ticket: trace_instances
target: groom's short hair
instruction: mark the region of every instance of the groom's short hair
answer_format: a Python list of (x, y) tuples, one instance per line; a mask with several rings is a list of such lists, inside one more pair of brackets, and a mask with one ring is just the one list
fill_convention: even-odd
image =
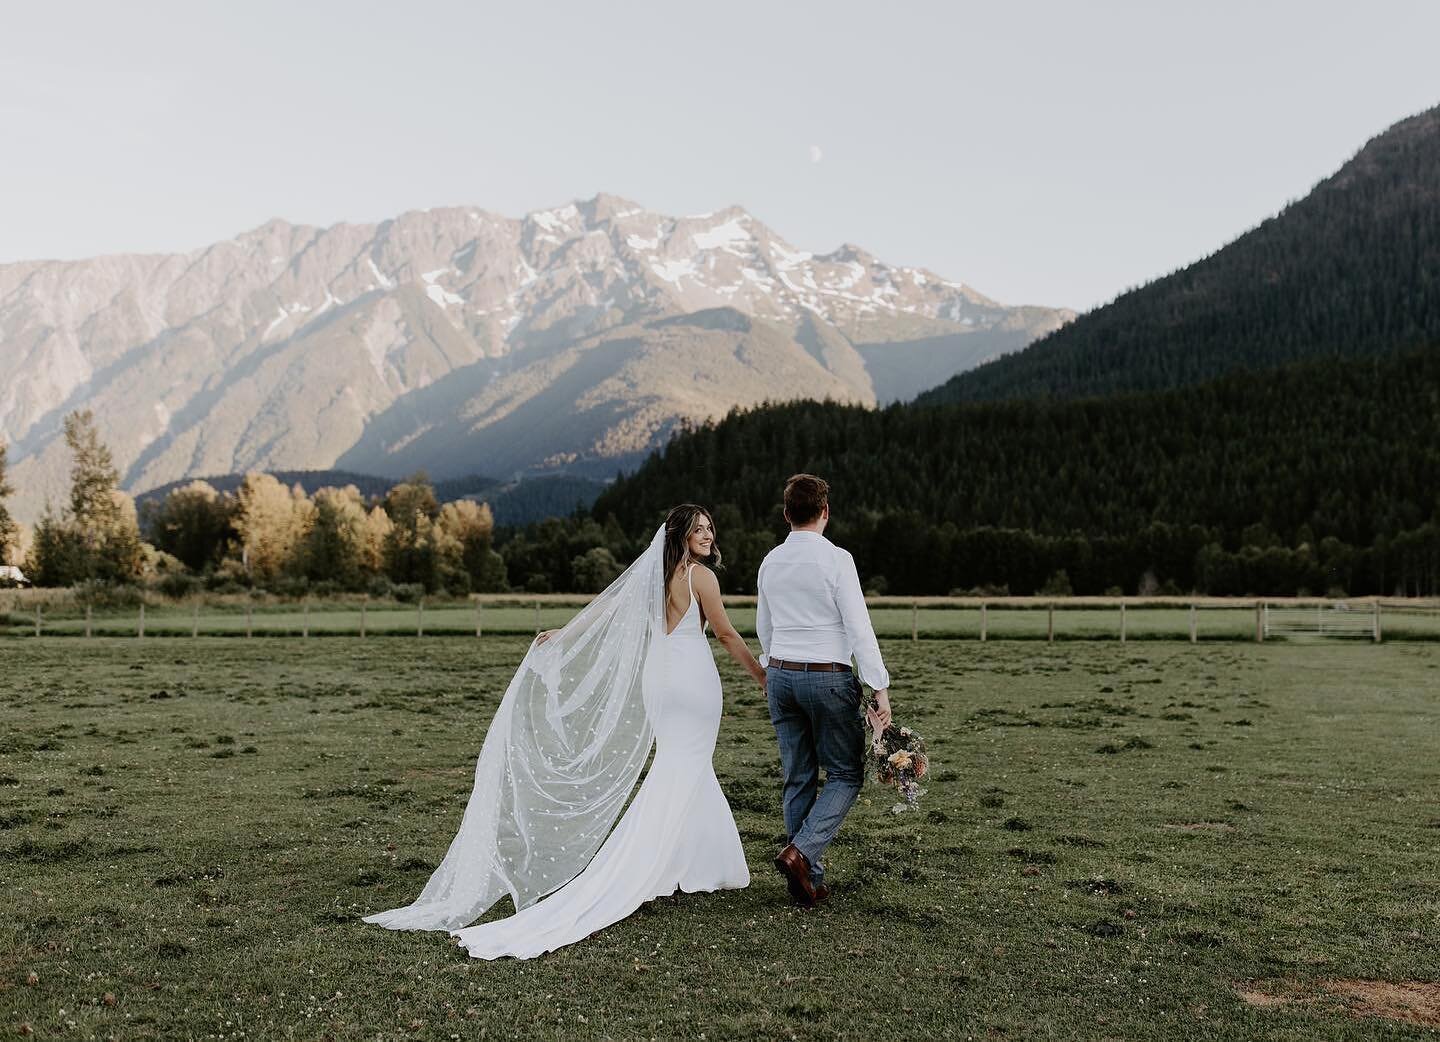
[(784, 512), (790, 524), (800, 526), (810, 524), (819, 518), (828, 505), (829, 484), (823, 479), (811, 474), (802, 473), (791, 476), (786, 483), (784, 493)]

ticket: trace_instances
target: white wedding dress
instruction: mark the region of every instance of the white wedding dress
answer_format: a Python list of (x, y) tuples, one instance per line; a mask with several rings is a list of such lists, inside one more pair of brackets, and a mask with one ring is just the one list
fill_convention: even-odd
[[(544, 731), (545, 714), (532, 716), (533, 724), (515, 725), (503, 703), (477, 767), (477, 785), (460, 834), (421, 897), (412, 905), (365, 918), (393, 929), (447, 929), (474, 958), (531, 958), (575, 942), (630, 915), (646, 901), (678, 891), (703, 892), (747, 887), (750, 877), (733, 815), (715, 776), (712, 761), (722, 710), (721, 683), (691, 586), (688, 609), (672, 632), (664, 633), (663, 590), (650, 599), (648, 634), (631, 682), (643, 706), (644, 730), (633, 724), (615, 687), (604, 693), (596, 676), (629, 677), (623, 669), (550, 674), (548, 683), (591, 712), (585, 719), (615, 721), (615, 735), (639, 734), (638, 757), (624, 742), (612, 741), (606, 750), (622, 749), (608, 760), (593, 753), (597, 743), (583, 727), (564, 726), (566, 738), (591, 742), (581, 756), (558, 756), (551, 750), (538, 758), (555, 772), (540, 781), (536, 755), (490, 755), (490, 748)], [(625, 762), (638, 773), (653, 732), (655, 752), (646, 777), (608, 838), (594, 832), (589, 863), (576, 860), (577, 845), (596, 820), (613, 822), (614, 784), (586, 787), (597, 779), (626, 778)], [(477, 917), (503, 891), (509, 892), (520, 910), (510, 917), (460, 929), (454, 928)], [(657, 581), (660, 536), (657, 532), (644, 585)], [(583, 620), (578, 629), (593, 635), (606, 633), (600, 622)], [(518, 820), (494, 811), (494, 792)], [(622, 599), (611, 613), (622, 623), (629, 615)], [(589, 819), (564, 805), (597, 807)], [(579, 784), (587, 798), (577, 801), (570, 794)], [(523, 664), (516, 683), (532, 680)], [(575, 869), (557, 869), (556, 860), (573, 864)]]
[(507, 956), (530, 958), (575, 942), (628, 916), (647, 901), (679, 891), (702, 892), (747, 887), (749, 873), (733, 816), (714, 773), (712, 761), (722, 710), (721, 683), (692, 589), (689, 607), (673, 632), (656, 641), (646, 661), (643, 678), (644, 705), (655, 735), (656, 751), (647, 776), (615, 829), (583, 872), (550, 896), (508, 918), (451, 932), (473, 957), (491, 959)]

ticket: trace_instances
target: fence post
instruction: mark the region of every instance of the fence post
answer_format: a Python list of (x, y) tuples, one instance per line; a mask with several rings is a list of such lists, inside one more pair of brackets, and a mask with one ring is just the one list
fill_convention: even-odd
[(310, 605), (308, 597), (303, 601), (302, 624), (302, 638), (308, 638), (309, 632), (309, 613)]
[(245, 606), (245, 635), (247, 639), (251, 639), (253, 635), (253, 617), (252, 619), (253, 605), (248, 599)]
[(37, 601), (35, 613), (35, 636), (38, 637), (42, 635), (42, 624), (43, 614), (41, 606)]
[(1263, 616), (1263, 602), (1257, 601), (1255, 607), (1255, 641), (1262, 644), (1264, 639)]
[(534, 623), (536, 635), (540, 634), (540, 604), (538, 599), (537, 599), (534, 606)]
[(1197, 610), (1195, 605), (1191, 604), (1189, 610), (1189, 637), (1192, 644), (1197, 643)]
[(980, 609), (980, 638), (981, 642), (986, 642), (988, 638), (988, 606), (982, 602)]
[(918, 603), (912, 602), (912, 642), (918, 641)]
[(197, 599), (192, 605), (192, 639), (198, 638), (199, 622), (199, 604)]
[(1122, 599), (1120, 606), (1120, 639), (1121, 643), (1127, 643), (1127, 625), (1126, 604)]
[(367, 593), (361, 603), (360, 620), (360, 636), (362, 640), (366, 637), (366, 615), (368, 603), (368, 595)]
[(475, 599), (475, 637), (479, 639), (482, 635), (482, 613), (483, 607), (478, 595)]
[(422, 595), (417, 601), (417, 637), (423, 637), (423, 620), (424, 600)]
[(1378, 643), (1382, 642), (1381, 613), (1381, 607), (1378, 598), (1373, 604), (1373, 642)]
[(86, 604), (85, 629), (85, 637), (89, 640), (92, 636), (92, 615), (93, 609), (91, 605)]
[(1052, 601), (1048, 606), (1047, 635), (1047, 641), (1053, 643), (1054, 637), (1054, 605)]
[(139, 606), (139, 613), (137, 629), (137, 639), (143, 639), (145, 634), (145, 604), (142, 599)]

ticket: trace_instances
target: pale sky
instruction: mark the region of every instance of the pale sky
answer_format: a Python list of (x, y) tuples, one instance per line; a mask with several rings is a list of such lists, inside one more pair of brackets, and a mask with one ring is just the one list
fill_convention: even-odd
[(1440, 103), (1440, 4), (1430, 0), (1319, 2), (939, 2), (511, 3), (223, 2), (48, 3), (0, 1), (0, 261), (194, 249), (279, 217), (298, 223), (372, 222), (425, 206), (470, 205), (514, 216), (609, 191), (664, 213), (693, 215), (739, 203), (798, 247), (820, 253), (852, 241), (894, 264), (923, 266), (1005, 302), (1087, 308), (1210, 252), (1307, 191), (1390, 123)]

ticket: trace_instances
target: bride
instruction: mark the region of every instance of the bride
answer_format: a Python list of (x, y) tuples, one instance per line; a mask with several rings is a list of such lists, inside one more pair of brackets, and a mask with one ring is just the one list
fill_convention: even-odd
[[(541, 634), (527, 652), (491, 723), (476, 766), (475, 784), (457, 836), (414, 904), (365, 917), (365, 921), (395, 929), (448, 930), (474, 958), (533, 957), (574, 942), (626, 917), (648, 900), (672, 893), (744, 888), (750, 877), (733, 817), (711, 765), (722, 709), (721, 683), (704, 631), (707, 622), (728, 653), (763, 687), (764, 672), (726, 616), (713, 568), (720, 560), (712, 519), (703, 508), (688, 504), (673, 509), (642, 555), (565, 627)], [(510, 917), (465, 928), (507, 893), (518, 911)], [(654, 742), (655, 758), (628, 809), (624, 809)]]

